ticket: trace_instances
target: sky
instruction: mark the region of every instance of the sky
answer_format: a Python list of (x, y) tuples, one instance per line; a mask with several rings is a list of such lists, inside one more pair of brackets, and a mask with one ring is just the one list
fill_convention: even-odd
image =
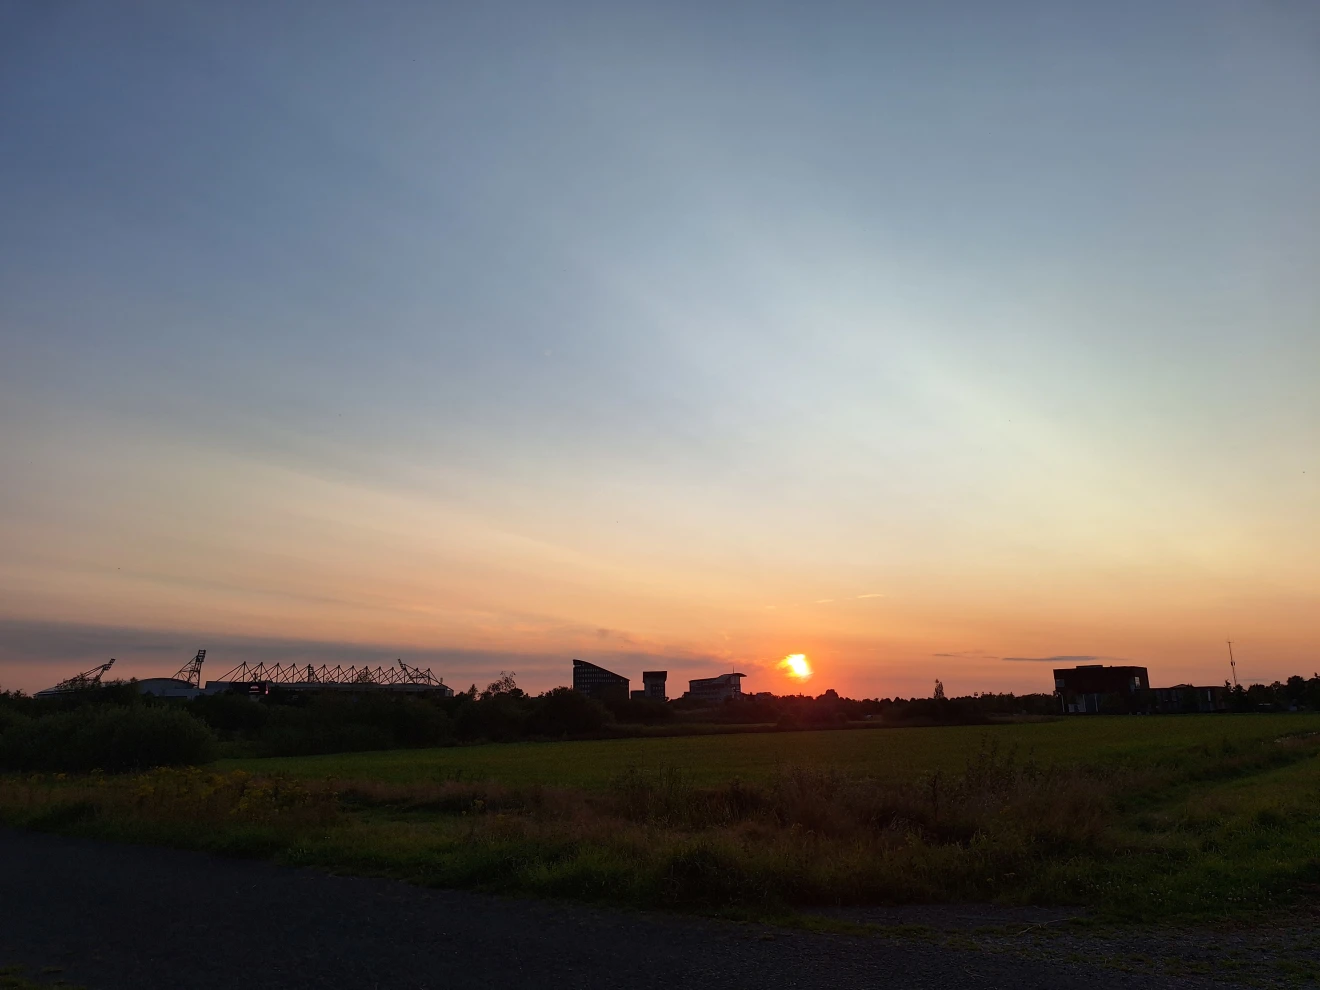
[[(33, 690), (115, 655), (123, 675), (167, 675), (203, 646), (211, 679), (244, 660), (422, 663), (459, 688), (510, 670), (532, 691), (570, 682), (570, 658), (592, 659), (639, 681), (641, 669), (668, 668), (672, 696), (688, 677), (742, 670), (745, 689), (928, 696), (937, 676), (951, 693), (1052, 690), (1051, 666), (1081, 661), (1143, 663), (1155, 684), (1223, 682), (1230, 635), (1242, 678), (1269, 680), (1320, 666), (1320, 9), (1308, 1), (753, 3), (16, 3), (0, 6), (0, 687)], [(785, 654), (807, 653), (817, 673), (800, 687), (774, 665)]]

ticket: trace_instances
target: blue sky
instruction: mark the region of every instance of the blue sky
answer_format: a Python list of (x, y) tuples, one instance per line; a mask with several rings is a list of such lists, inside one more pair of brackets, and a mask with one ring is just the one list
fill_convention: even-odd
[[(877, 5), (515, 4), (452, 5), (258, 4), (10, 5), (0, 28), (0, 618), (79, 654), (91, 628), (378, 651), (461, 652), (465, 679), (529, 656), (659, 657), (676, 668), (765, 663), (807, 649), (831, 682), (860, 694), (909, 693), (939, 675), (953, 688), (1027, 687), (1034, 674), (995, 656), (1133, 655), (1174, 678), (1219, 675), (1218, 644), (1230, 627), (1265, 677), (1288, 673), (1317, 655), (1320, 395), (1320, 15), (1310, 3), (1172, 3), (1090, 5), (941, 3), (903, 12)], [(19, 635), (0, 635), (0, 682), (39, 686), (45, 653)]]

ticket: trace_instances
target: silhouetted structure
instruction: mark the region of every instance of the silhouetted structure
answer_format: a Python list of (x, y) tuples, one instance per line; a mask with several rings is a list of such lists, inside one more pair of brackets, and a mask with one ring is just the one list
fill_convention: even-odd
[(742, 696), (741, 680), (746, 674), (735, 672), (731, 672), (714, 677), (689, 680), (689, 692), (684, 696), (693, 700), (716, 703)]
[(644, 687), (644, 698), (661, 702), (667, 701), (666, 687), (667, 671), (644, 671), (642, 675)]
[(452, 697), (453, 691), (428, 669), (422, 670), (397, 660), (397, 668), (342, 666), (286, 665), (243, 662), (217, 681), (208, 682), (206, 691), (225, 690), (254, 694), (267, 694), (272, 686), (293, 691), (342, 691), (383, 690), (401, 693), (424, 693)]
[(1230, 709), (1230, 700), (1229, 689), (1222, 685), (1212, 686), (1194, 686), (1187, 683), (1167, 688), (1154, 688), (1154, 711), (1162, 714), (1181, 713), (1204, 713), (1225, 712)]
[(214, 689), (209, 692), (203, 690), (201, 684), (201, 671), (206, 655), (206, 649), (200, 649), (195, 656), (181, 667), (173, 677), (149, 678), (137, 680), (136, 685), (140, 693), (160, 698), (171, 698), (192, 699), (204, 693), (213, 693)]
[(618, 701), (629, 700), (629, 679), (592, 663), (573, 659), (573, 690), (592, 698), (603, 701), (614, 700)]
[(74, 675), (50, 688), (37, 692), (35, 697), (45, 697), (77, 691), (99, 686), (103, 677), (117, 661), (113, 658), (106, 662), (91, 669)]
[(201, 671), (206, 655), (206, 649), (199, 649), (195, 656), (175, 673), (174, 678), (185, 682), (196, 688), (201, 688)]
[(1055, 692), (1060, 701), (1062, 713), (1130, 712), (1139, 707), (1149, 690), (1148, 669), (1137, 666), (1106, 666), (1101, 663), (1054, 670)]

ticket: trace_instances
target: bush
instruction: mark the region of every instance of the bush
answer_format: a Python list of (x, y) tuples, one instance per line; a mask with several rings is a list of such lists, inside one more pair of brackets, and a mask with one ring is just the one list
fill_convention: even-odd
[(16, 711), (4, 707), (0, 707), (0, 737), (11, 728), (31, 721), (28, 717)]
[(674, 721), (675, 716), (674, 709), (664, 702), (652, 699), (638, 698), (610, 702), (607, 706), (617, 722), (623, 723), (651, 725)]
[(896, 704), (885, 711), (884, 719), (888, 724), (903, 725), (951, 725), (984, 724), (989, 721), (985, 715), (972, 709), (964, 700), (958, 699), (931, 698), (927, 699), (914, 699), (904, 704)]
[(161, 766), (207, 763), (215, 758), (217, 740), (208, 726), (184, 711), (168, 707), (140, 706), (128, 708), (107, 707), (78, 709), (9, 723), (0, 736), (0, 769), (83, 773), (95, 770), (117, 772)]
[[(450, 718), (441, 708), (426, 700), (380, 694), (327, 694), (298, 699), (292, 704), (255, 704), (245, 699), (239, 701), (263, 714), (259, 728), (250, 734), (256, 754), (264, 756), (306, 755), (442, 745), (453, 741), (454, 727)], [(242, 710), (234, 705), (234, 711), (224, 711), (229, 718)]]
[(599, 731), (609, 719), (609, 713), (600, 703), (566, 687), (560, 687), (552, 690), (538, 700), (538, 705), (526, 722), (526, 731), (533, 735), (555, 737), (584, 734)]
[(259, 732), (270, 719), (270, 707), (243, 694), (225, 693), (199, 696), (187, 703), (187, 710), (205, 722), (223, 738)]

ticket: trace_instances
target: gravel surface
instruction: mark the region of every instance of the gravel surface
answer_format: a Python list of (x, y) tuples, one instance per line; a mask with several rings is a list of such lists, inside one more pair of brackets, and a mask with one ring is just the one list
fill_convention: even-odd
[(1085, 942), (1069, 943), (1072, 959), (989, 936), (957, 945), (935, 931), (928, 937), (825, 935), (689, 917), (647, 914), (420, 888), (393, 881), (344, 877), (188, 852), (0, 830), (0, 965), (22, 965), (32, 973), (58, 966), (58, 977), (94, 990), (321, 988), (634, 988), (667, 987), (830, 988), (986, 988), (1213, 987), (1203, 975), (1123, 971), (1089, 962)]

